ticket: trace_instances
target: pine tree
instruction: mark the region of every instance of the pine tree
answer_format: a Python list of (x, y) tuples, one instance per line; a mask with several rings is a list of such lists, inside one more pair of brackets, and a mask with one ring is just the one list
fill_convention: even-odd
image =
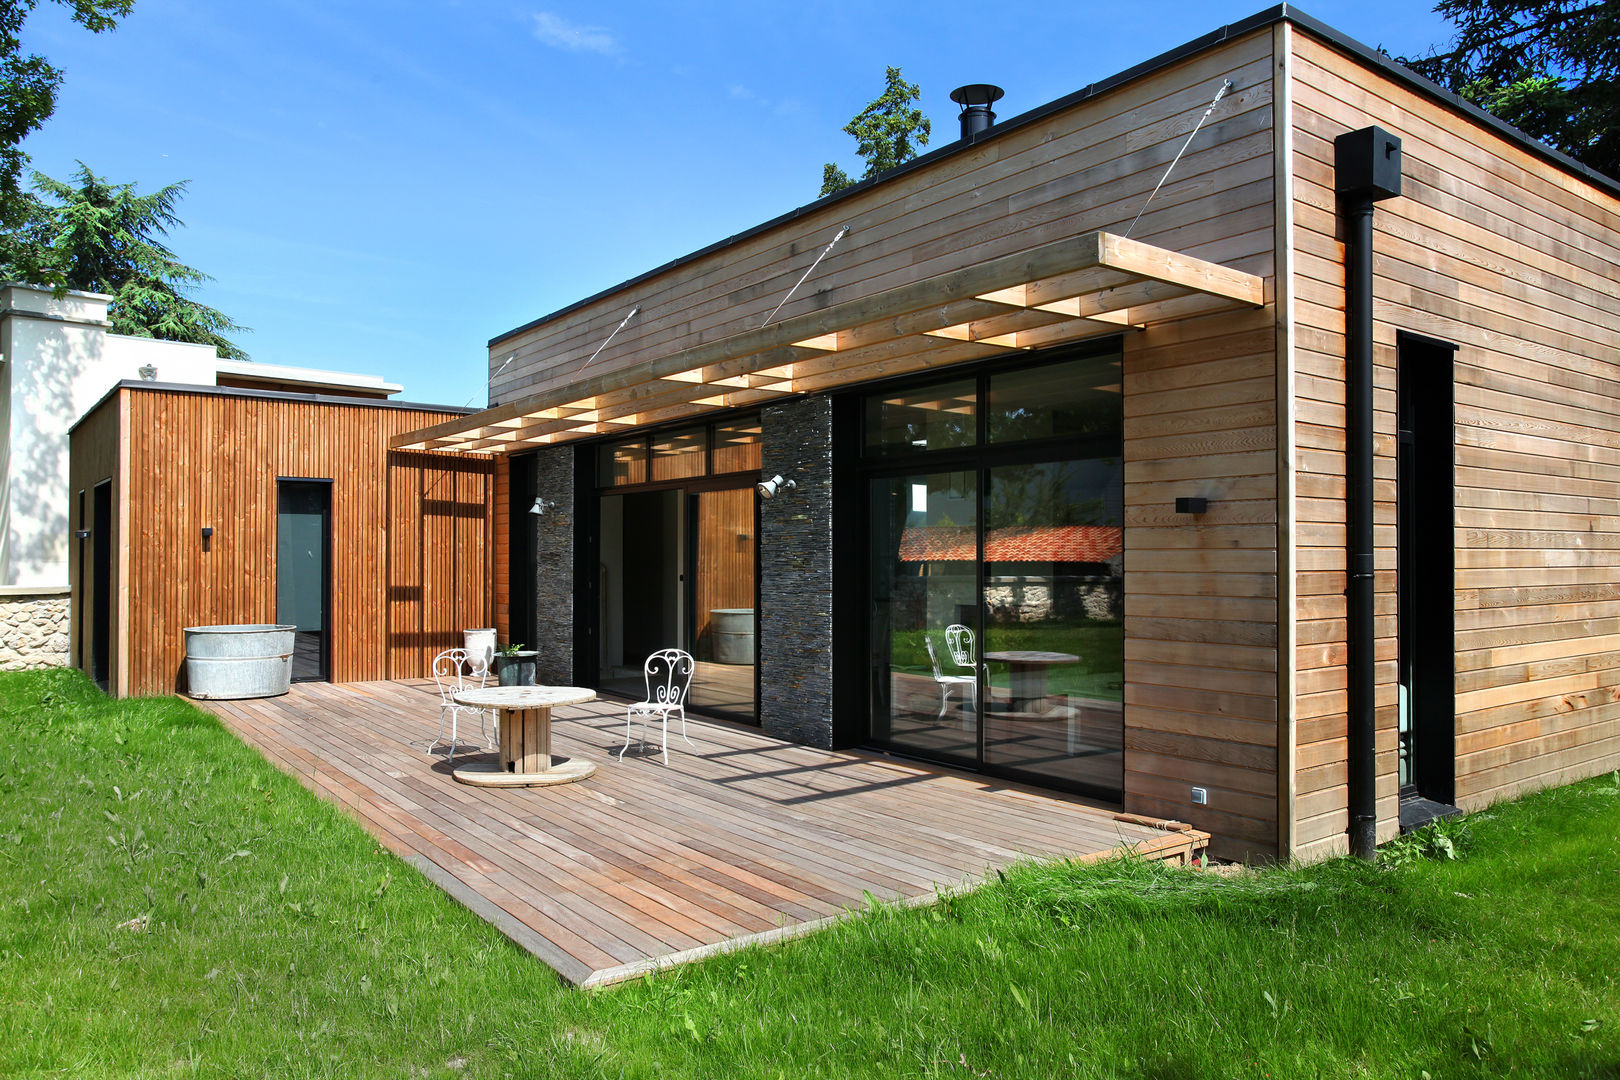
[(1449, 49), (1401, 62), (1540, 140), (1609, 176), (1620, 177), (1620, 0), (1442, 0), (1434, 9), (1455, 23), (1459, 33)]
[[(857, 152), (868, 164), (859, 180), (868, 179), (917, 157), (919, 147), (927, 145), (931, 132), (931, 121), (910, 104), (921, 97), (919, 86), (905, 81), (898, 67), (886, 67), (885, 91), (857, 114), (843, 130), (857, 140)], [(826, 163), (820, 195), (825, 196), (858, 183), (834, 163)]]
[[(30, 257), (47, 268), (44, 283), (112, 295), (109, 314), (113, 333), (212, 345), (222, 358), (247, 359), (247, 353), (223, 335), (246, 330), (224, 314), (186, 295), (211, 277), (181, 262), (161, 240), (174, 227), (183, 225), (174, 210), (188, 182), (173, 183), (148, 195), (138, 195), (133, 184), (114, 185), (81, 163), (70, 184), (36, 173), (33, 187), (45, 198), (33, 227), (46, 249)], [(14, 274), (27, 268), (15, 265), (7, 270)]]

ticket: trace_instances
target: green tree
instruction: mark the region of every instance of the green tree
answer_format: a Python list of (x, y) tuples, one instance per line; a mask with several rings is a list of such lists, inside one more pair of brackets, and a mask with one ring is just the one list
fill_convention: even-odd
[(1457, 25), (1457, 37), (1446, 50), (1433, 50), (1424, 57), (1401, 59), (1411, 68), (1540, 140), (1606, 175), (1620, 177), (1620, 0), (1442, 0), (1434, 9)]
[[(39, 205), (22, 187), (21, 175), (28, 158), (19, 145), (53, 114), (63, 73), (39, 55), (23, 55), (20, 32), (29, 14), (38, 6), (39, 0), (0, 0), (0, 230), (0, 255), (8, 264), (25, 263), (31, 251), (26, 233), (30, 223), (37, 220)], [(54, 0), (72, 8), (72, 19), (96, 34), (116, 27), (118, 19), (130, 14), (135, 0)]]
[(187, 182), (174, 183), (147, 195), (138, 195), (133, 184), (114, 185), (81, 163), (70, 184), (35, 173), (33, 186), (46, 200), (36, 200), (40, 217), (28, 225), (29, 235), (46, 245), (29, 258), (48, 267), (49, 284), (110, 294), (109, 317), (113, 333), (212, 345), (222, 358), (247, 359), (246, 353), (223, 335), (245, 329), (222, 313), (186, 295), (210, 277), (183, 263), (162, 241), (172, 227), (184, 225), (174, 211)]
[[(887, 66), (884, 92), (861, 111), (842, 129), (857, 140), (857, 152), (868, 164), (859, 180), (868, 179), (917, 157), (919, 147), (927, 145), (931, 132), (931, 121), (911, 104), (922, 96), (918, 85), (904, 81), (900, 68)], [(826, 163), (820, 195), (825, 196), (856, 184), (836, 163)]]

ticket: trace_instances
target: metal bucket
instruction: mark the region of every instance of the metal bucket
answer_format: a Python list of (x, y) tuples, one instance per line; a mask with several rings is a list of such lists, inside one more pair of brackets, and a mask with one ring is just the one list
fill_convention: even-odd
[(711, 609), (709, 613), (711, 618), (710, 627), (713, 644), (713, 657), (716, 662), (725, 664), (748, 665), (755, 662), (755, 632), (754, 609)]
[(250, 624), (191, 627), (185, 628), (187, 685), (189, 696), (205, 699), (243, 699), (286, 694), (290, 687), (295, 625)]

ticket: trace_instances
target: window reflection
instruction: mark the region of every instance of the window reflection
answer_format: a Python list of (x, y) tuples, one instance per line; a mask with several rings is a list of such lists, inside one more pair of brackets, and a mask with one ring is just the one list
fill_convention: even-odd
[(977, 438), (977, 405), (976, 380), (961, 380), (897, 394), (875, 395), (867, 401), (866, 445), (869, 453), (884, 454), (903, 453), (973, 445)]

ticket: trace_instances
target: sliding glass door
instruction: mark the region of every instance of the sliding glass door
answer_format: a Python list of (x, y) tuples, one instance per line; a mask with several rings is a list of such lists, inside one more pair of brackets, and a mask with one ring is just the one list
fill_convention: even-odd
[(964, 471), (873, 478), (868, 484), (871, 590), (872, 739), (880, 743), (934, 757), (974, 762), (978, 756), (979, 720), (978, 669), (970, 650), (979, 626), (979, 583), (975, 564), (978, 504), (975, 473)]
[(677, 647), (693, 654), (696, 665), (688, 703), (698, 711), (751, 722), (756, 718), (756, 498), (753, 488), (759, 469), (759, 425), (757, 419), (743, 419), (641, 436), (603, 445), (598, 452), (596, 615), (597, 688), (636, 699), (644, 695), (643, 664), (649, 653)]
[(867, 571), (869, 738), (874, 744), (912, 754), (1117, 800), (1122, 789), (1123, 549), (1123, 481), (1118, 350), (1092, 350), (1038, 366), (993, 368), (977, 376), (869, 395), (864, 411)]

